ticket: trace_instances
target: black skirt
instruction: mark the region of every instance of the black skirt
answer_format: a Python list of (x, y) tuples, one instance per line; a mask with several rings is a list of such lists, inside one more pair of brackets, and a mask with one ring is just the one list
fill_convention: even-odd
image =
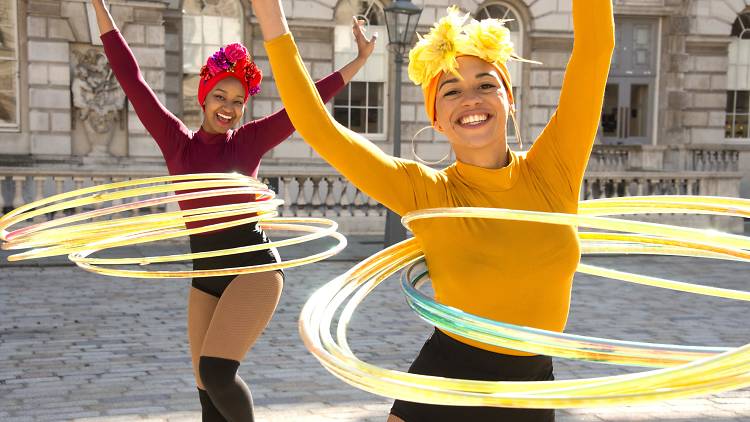
[[(267, 243), (268, 239), (264, 232), (254, 223), (232, 227), (224, 230), (190, 236), (190, 245), (192, 253), (197, 253)], [(278, 262), (278, 253), (273, 249), (265, 249), (257, 251), (193, 260), (193, 270), (205, 270), (266, 264)], [(236, 275), (205, 277), (196, 277), (192, 279), (192, 287), (217, 297), (221, 295)]]
[[(477, 348), (459, 341), (436, 329), (429, 340), (425, 343), (417, 357), (409, 369), (409, 373), (461, 379), (493, 381), (543, 381), (554, 380), (552, 360), (549, 356), (515, 356), (496, 353)], [(408, 422), (440, 422), (445, 421), (500, 422), (504, 421), (515, 422), (551, 422), (555, 420), (554, 409), (528, 409), (434, 405), (395, 400), (390, 413)]]

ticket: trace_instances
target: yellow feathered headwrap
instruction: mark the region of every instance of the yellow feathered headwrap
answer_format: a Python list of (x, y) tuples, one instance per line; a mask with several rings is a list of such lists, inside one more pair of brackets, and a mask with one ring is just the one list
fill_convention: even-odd
[(427, 114), (434, 126), (435, 122), (435, 101), (437, 93), (438, 81), (443, 73), (449, 72), (459, 76), (457, 58), (461, 56), (475, 56), (493, 65), (502, 79), (506, 89), (510, 103), (514, 104), (510, 74), (506, 64), (509, 59), (525, 61), (515, 54), (509, 31), (505, 24), (506, 20), (494, 19), (472, 20), (466, 24), (469, 14), (462, 14), (457, 6), (450, 6), (447, 15), (434, 24), (428, 35), (423, 37), (418, 34), (419, 41), (409, 53), (409, 62), (408, 73), (411, 80), (423, 89)]

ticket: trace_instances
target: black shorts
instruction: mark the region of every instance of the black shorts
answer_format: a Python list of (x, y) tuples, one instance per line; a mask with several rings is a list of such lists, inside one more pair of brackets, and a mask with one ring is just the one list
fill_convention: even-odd
[[(428, 340), (407, 372), (418, 374), (463, 379), (493, 381), (541, 381), (554, 380), (552, 360), (549, 356), (515, 356), (496, 353), (477, 348), (454, 339), (437, 329)], [(477, 407), (434, 405), (395, 400), (390, 413), (408, 422), (439, 422), (443, 421), (500, 422), (504, 421), (515, 422), (551, 422), (555, 420), (554, 409), (527, 409), (488, 407)]]
[[(268, 239), (265, 234), (255, 223), (251, 223), (205, 234), (190, 235), (190, 250), (194, 253), (247, 246), (257, 244), (268, 243)], [(257, 251), (193, 260), (193, 270), (204, 270), (274, 263), (278, 262), (277, 253), (271, 248)], [(220, 297), (229, 284), (237, 275), (229, 275), (227, 276), (205, 277), (196, 277), (192, 279), (192, 287), (214, 296)]]

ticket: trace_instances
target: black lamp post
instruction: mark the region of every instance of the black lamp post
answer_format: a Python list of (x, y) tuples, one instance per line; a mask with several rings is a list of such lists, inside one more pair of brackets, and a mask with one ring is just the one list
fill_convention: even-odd
[[(416, 33), (416, 27), (420, 17), (422, 9), (408, 0), (395, 0), (389, 6), (384, 8), (390, 48), (394, 55), (395, 70), (394, 111), (393, 154), (396, 158), (401, 156), (401, 90), (402, 68), (406, 51), (412, 46)], [(388, 209), (386, 218), (385, 237), (384, 242), (386, 247), (406, 239), (406, 231), (402, 224), (398, 215)]]

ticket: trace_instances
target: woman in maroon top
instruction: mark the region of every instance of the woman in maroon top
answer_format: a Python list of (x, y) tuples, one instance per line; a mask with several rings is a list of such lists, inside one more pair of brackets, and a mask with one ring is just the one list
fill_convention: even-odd
[[(291, 135), (294, 129), (284, 110), (233, 129), (241, 121), (248, 96), (257, 94), (262, 76), (242, 44), (230, 44), (209, 58), (201, 73), (198, 98), (204, 112), (201, 128), (196, 132), (191, 131), (162, 105), (144, 80), (134, 56), (113, 22), (103, 0), (92, 0), (106, 54), (115, 75), (144, 126), (156, 141), (164, 157), (170, 174), (184, 174), (218, 172), (236, 172), (256, 177), (262, 155)], [(194, 371), (199, 393), (204, 421), (253, 421), (252, 399), (248, 387), (237, 374), (239, 364), (269, 321), (278, 302), (283, 284), (283, 275), (279, 270), (238, 276), (194, 278), (188, 301), (188, 331)], [(269, 242), (264, 233), (253, 223), (191, 237), (190, 243), (193, 253)], [(374, 48), (374, 42), (368, 42), (354, 21), (354, 32), (359, 52), (357, 59), (315, 84), (325, 102), (335, 96), (364, 64)], [(224, 268), (278, 262), (278, 255), (274, 249), (192, 261), (195, 269)], [(185, 209), (252, 201), (252, 195), (232, 196), (180, 202), (180, 208)], [(221, 220), (214, 220), (188, 224), (190, 228), (210, 224)]]

